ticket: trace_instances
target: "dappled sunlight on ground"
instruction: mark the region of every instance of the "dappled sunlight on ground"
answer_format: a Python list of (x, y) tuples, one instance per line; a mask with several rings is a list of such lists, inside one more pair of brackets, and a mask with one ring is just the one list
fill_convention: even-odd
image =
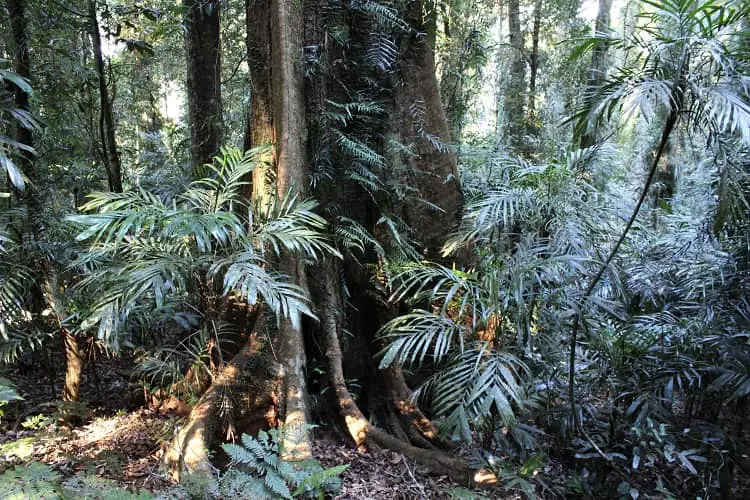
[(82, 471), (93, 473), (101, 477), (114, 479), (130, 487), (161, 487), (167, 482), (159, 470), (163, 442), (171, 437), (174, 421), (149, 410), (138, 410), (131, 413), (122, 413), (114, 416), (96, 418), (86, 425), (72, 429), (52, 423), (33, 433), (0, 445), (3, 461), (8, 465), (29, 460), (35, 460), (47, 463), (66, 476)]

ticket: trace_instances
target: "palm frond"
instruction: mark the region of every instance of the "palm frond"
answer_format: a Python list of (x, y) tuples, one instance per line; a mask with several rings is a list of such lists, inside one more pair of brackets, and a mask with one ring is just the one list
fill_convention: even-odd
[(465, 328), (446, 317), (417, 309), (415, 312), (395, 318), (382, 327), (378, 335), (389, 342), (388, 347), (381, 352), (382, 357), (379, 368), (386, 368), (395, 362), (399, 364), (422, 364), (427, 358), (430, 362), (439, 363), (454, 350), (463, 351)]

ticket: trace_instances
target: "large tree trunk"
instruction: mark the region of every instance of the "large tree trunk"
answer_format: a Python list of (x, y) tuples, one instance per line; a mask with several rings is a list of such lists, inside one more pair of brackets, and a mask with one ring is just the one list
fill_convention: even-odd
[[(246, 150), (256, 147), (273, 144), (275, 135), (272, 110), (272, 98), (270, 73), (271, 53), (270, 0), (246, 0), (246, 13), (247, 53), (250, 77), (251, 93), (251, 103), (243, 145)], [(259, 158), (261, 161), (252, 173), (252, 199), (261, 206), (267, 205), (272, 195), (269, 179), (273, 161), (273, 150), (270, 148), (267, 156)]]
[[(282, 318), (275, 334), (275, 352), (284, 372), (284, 383), (279, 396), (285, 427), (303, 426), (302, 431), (283, 434), (296, 438), (283, 444), (285, 460), (293, 460), (310, 456), (310, 441), (304, 425), (309, 421), (305, 367), (308, 352), (322, 354), (335, 395), (335, 412), (342, 417), (347, 431), (356, 445), (372, 445), (391, 448), (465, 483), (470, 476), (468, 464), (436, 449), (440, 442), (435, 428), (410, 400), (410, 391), (398, 369), (378, 370), (370, 358), (373, 333), (383, 321), (375, 305), (361, 302), (369, 298), (364, 290), (357, 290), (355, 318), (348, 318), (335, 278), (340, 277), (357, 289), (370, 286), (360, 267), (347, 277), (337, 261), (328, 260), (308, 270), (296, 256), (284, 254), (279, 261), (280, 269), (308, 294), (308, 280), (313, 289), (312, 300), (320, 320), (317, 326), (301, 318)], [(318, 127), (322, 109), (330, 99), (351, 97), (327, 95), (329, 87), (352, 88), (358, 83), (351, 73), (344, 75), (345, 83), (318, 72), (304, 79), (305, 63), (320, 54), (321, 66), (327, 58), (324, 32), (321, 28), (320, 4), (313, 0), (300, 3), (293, 0), (249, 0), (248, 50), (253, 90), (251, 118), (246, 135), (247, 148), (273, 141), (276, 176), (274, 196), (278, 199), (308, 196), (308, 166), (321, 143), (325, 148), (326, 131)], [(419, 156), (407, 159), (415, 175), (406, 179), (428, 202), (442, 207), (443, 211), (409, 203), (403, 215), (416, 229), (417, 236), (430, 249), (438, 248), (441, 237), (457, 223), (461, 200), (455, 157), (443, 141), (448, 141), (448, 130), (440, 101), (431, 49), (412, 32), (402, 42), (400, 69), (392, 75), (378, 74), (383, 86), (393, 85), (394, 93), (388, 92), (395, 119), (377, 125), (379, 133), (396, 129), (400, 139), (411, 142)], [(325, 214), (337, 214), (336, 210), (372, 229), (379, 211), (357, 183), (345, 179), (346, 166), (337, 171), (341, 176), (316, 192)], [(392, 434), (374, 426), (346, 389), (339, 336), (344, 318), (355, 322), (353, 343), (364, 347), (352, 362), (368, 374), (362, 378), (377, 400), (378, 409), (368, 408), (369, 413), (384, 413), (386, 419), (377, 421)], [(212, 408), (217, 404), (206, 401), (198, 405), (167, 461), (178, 469), (209, 470), (205, 453), (186, 463), (186, 440), (191, 432), (206, 450), (206, 426), (217, 418), (199, 407)], [(422, 29), (421, 2), (414, 2), (410, 19), (416, 31)], [(332, 162), (347, 162), (346, 152), (331, 154)], [(369, 22), (361, 18), (354, 21), (342, 15), (346, 22)], [(310, 342), (314, 334), (319, 334), (318, 343)]]
[[(276, 183), (278, 200), (303, 196), (306, 183), (306, 137), (304, 85), (300, 56), (302, 52), (303, 28), (302, 10), (296, 0), (271, 0), (271, 63), (273, 114), (275, 135)], [(305, 459), (311, 457), (311, 447), (307, 427), (308, 423), (307, 396), (305, 377), (306, 356), (302, 328), (302, 317), (284, 318), (281, 322), (277, 337), (281, 360), (286, 370), (285, 385), (284, 426), (295, 431), (284, 434), (295, 439), (282, 443), (286, 459)], [(280, 269), (303, 289), (307, 290), (304, 270), (301, 261), (294, 256), (286, 255), (281, 260)]]
[[(386, 380), (387, 403), (393, 404), (392, 410), (398, 411), (404, 419), (403, 423), (399, 422), (392, 422), (392, 430), (400, 439), (375, 427), (362, 412), (347, 388), (342, 363), (343, 358), (339, 338), (341, 329), (340, 320), (343, 305), (334, 280), (339, 274), (331, 261), (317, 268), (316, 276), (323, 282), (317, 287), (316, 300), (319, 306), (321, 326), (324, 335), (329, 384), (349, 435), (357, 446), (372, 444), (401, 453), (413, 460), (453, 479), (460, 484), (468, 484), (473, 480), (468, 463), (460, 459), (454, 458), (430, 445), (430, 439), (437, 440), (437, 432), (430, 422), (415, 408), (403, 399), (405, 388), (398, 383), (397, 370), (387, 370), (380, 373)], [(428, 446), (422, 447), (413, 445), (409, 441), (415, 441)]]
[[(589, 70), (586, 93), (588, 95), (595, 93), (602, 84), (606, 75), (606, 64), (608, 45), (602, 41), (598, 41), (594, 47), (591, 62)], [(597, 35), (605, 33), (609, 30), (610, 24), (612, 0), (599, 0), (597, 17), (595, 25), (595, 34)], [(595, 124), (589, 124), (589, 126), (582, 135), (580, 141), (581, 148), (586, 148), (595, 144), (598, 131)]]
[(450, 132), (440, 96), (440, 92), (436, 76), (433, 50), (419, 34), (425, 30), (422, 1), (411, 2), (407, 20), (414, 30), (401, 40), (401, 51), (400, 70), (393, 81), (395, 126), (394, 134), (405, 144), (411, 145), (414, 154), (404, 158), (412, 176), (405, 182), (417, 189), (423, 201), (404, 201), (404, 219), (416, 233), (417, 239), (430, 254), (435, 254), (441, 246), (445, 235), (458, 225), (462, 204), (462, 195), (456, 157), (450, 144)]
[(116, 141), (112, 104), (107, 88), (105, 62), (102, 52), (101, 38), (97, 14), (97, 5), (96, 0), (89, 0), (88, 9), (90, 33), (96, 68), (100, 101), (100, 114), (99, 129), (102, 145), (102, 150), (107, 168), (108, 182), (110, 191), (117, 192), (123, 192), (120, 159)]
[[(164, 463), (170, 476), (178, 481), (183, 474), (195, 474), (210, 475), (214, 469), (209, 458), (209, 453), (217, 437), (224, 431), (232, 437), (237, 431), (244, 432), (246, 428), (236, 429), (236, 415), (240, 410), (250, 416), (245, 420), (256, 421), (258, 415), (265, 417), (276, 413), (268, 411), (278, 405), (284, 371), (282, 366), (259, 353), (259, 343), (254, 335), (250, 335), (244, 346), (223, 369), (193, 408), (187, 421), (171, 441), (164, 457)], [(255, 323), (254, 331), (258, 332), (265, 327), (265, 316), (260, 314)], [(220, 428), (219, 423), (223, 416), (227, 429)], [(228, 409), (233, 409), (235, 415), (226, 415)], [(248, 407), (240, 408), (243, 401)], [(224, 410), (224, 416), (219, 410)]]
[(194, 169), (212, 161), (213, 157), (218, 153), (222, 137), (221, 73), (220, 42), (220, 14), (221, 0), (183, 0), (184, 18), (186, 29), (186, 43), (188, 114), (191, 142), (191, 162)]

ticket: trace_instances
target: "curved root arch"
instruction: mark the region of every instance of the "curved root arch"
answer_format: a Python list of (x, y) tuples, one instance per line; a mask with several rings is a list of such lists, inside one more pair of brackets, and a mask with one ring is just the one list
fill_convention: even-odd
[(256, 321), (254, 331), (242, 348), (224, 368), (192, 410), (187, 420), (172, 439), (164, 456), (163, 463), (169, 475), (177, 481), (185, 474), (211, 475), (216, 469), (210, 462), (208, 451), (214, 444), (219, 431), (218, 426), (221, 408), (234, 407), (232, 400), (243, 400), (249, 414), (265, 414), (269, 407), (276, 404), (285, 371), (281, 365), (258, 354), (259, 345), (254, 334), (265, 324), (262, 313)]

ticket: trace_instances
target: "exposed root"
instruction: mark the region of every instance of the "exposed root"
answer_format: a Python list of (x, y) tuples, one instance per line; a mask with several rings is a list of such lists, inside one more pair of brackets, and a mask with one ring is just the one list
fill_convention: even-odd
[(281, 450), (281, 456), (284, 460), (291, 461), (304, 460), (312, 457), (312, 450), (308, 427), (309, 421), (306, 400), (306, 385), (304, 369), (305, 361), (302, 332), (299, 326), (293, 326), (290, 321), (286, 320), (282, 323), (279, 333), (279, 344), (282, 354), (282, 362), (285, 370), (284, 385), (284, 428), (292, 432), (285, 432)]
[(342, 365), (342, 355), (338, 335), (339, 329), (335, 311), (340, 310), (335, 307), (337, 295), (332, 278), (335, 274), (329, 269), (319, 276), (324, 276), (324, 283), (319, 298), (322, 305), (319, 314), (326, 339), (326, 353), (329, 371), (329, 383), (335, 394), (340, 413), (343, 418), (349, 434), (357, 446), (372, 444), (398, 452), (412, 460), (429, 467), (436, 472), (450, 477), (458, 483), (468, 485), (472, 483), (472, 470), (466, 461), (449, 455), (441, 451), (416, 447), (410, 444), (408, 439), (399, 439), (373, 426), (362, 413), (346, 387)]
[(450, 444), (441, 438), (435, 425), (427, 418), (413, 401), (412, 393), (405, 381), (401, 368), (393, 365), (381, 371), (384, 377), (391, 404), (398, 413), (411, 442), (417, 446), (430, 449), (440, 448), (447, 449), (451, 448)]
[[(217, 426), (222, 406), (228, 399), (232, 400), (235, 389), (241, 387), (240, 393), (250, 395), (250, 400), (245, 402), (252, 412), (265, 412), (275, 401), (284, 371), (283, 367), (272, 361), (257, 355), (258, 344), (252, 335), (244, 346), (224, 368), (190, 413), (188, 419), (172, 440), (164, 456), (163, 463), (172, 479), (179, 480), (184, 473), (203, 475), (211, 475), (215, 469), (211, 463), (207, 452), (213, 444), (218, 431)], [(264, 324), (262, 315), (255, 326)]]
[[(309, 430), (309, 421), (308, 407), (306, 399), (307, 394), (305, 370), (306, 358), (301, 318), (299, 314), (294, 322), (287, 318), (283, 320), (280, 326), (277, 338), (277, 349), (279, 353), (280, 361), (285, 370), (284, 385), (284, 428), (290, 432), (285, 432), (281, 448), (281, 458), (288, 461), (295, 461), (308, 459), (312, 457), (312, 448)], [(287, 274), (291, 276), (303, 290), (307, 290), (307, 284), (301, 262), (297, 258), (285, 257), (282, 262), (282, 267)]]

